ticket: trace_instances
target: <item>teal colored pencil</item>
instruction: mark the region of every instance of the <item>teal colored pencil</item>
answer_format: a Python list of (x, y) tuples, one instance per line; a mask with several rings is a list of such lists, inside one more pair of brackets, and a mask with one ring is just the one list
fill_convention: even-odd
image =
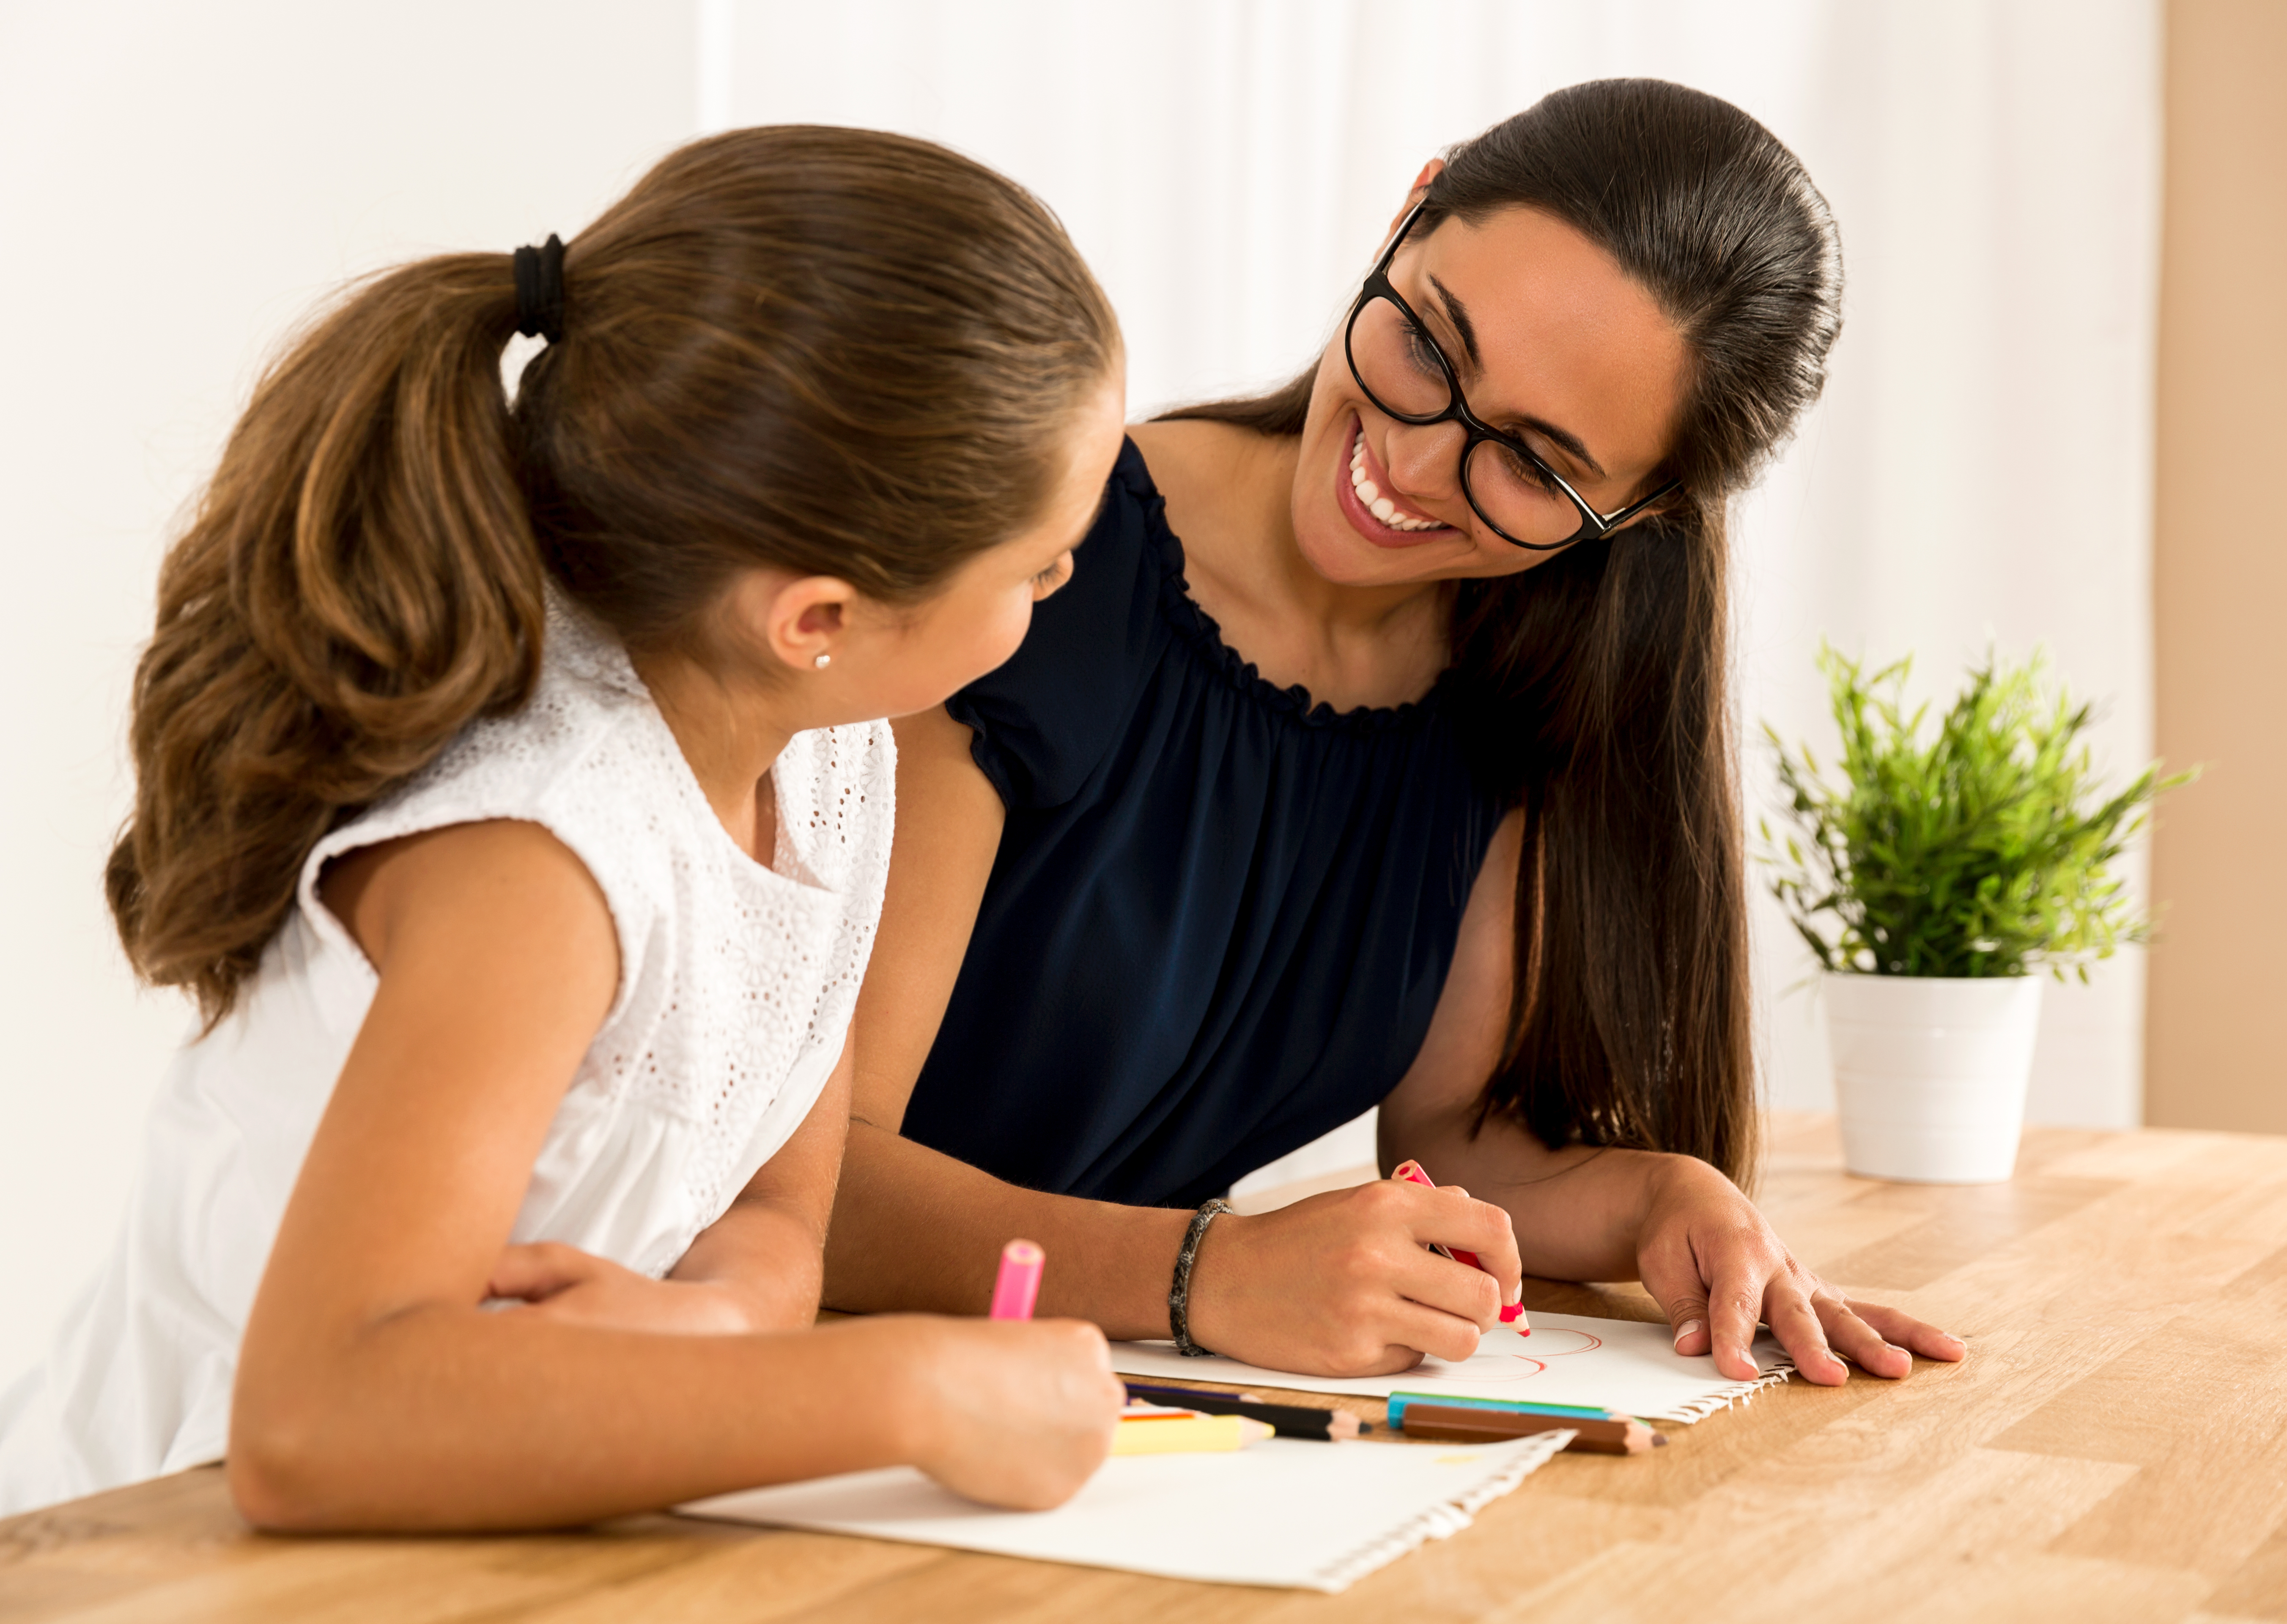
[(1388, 1423), (1393, 1427), (1402, 1427), (1405, 1409), (1409, 1403), (1425, 1406), (1478, 1408), (1507, 1413), (1539, 1414), (1585, 1419), (1623, 1419), (1617, 1413), (1602, 1407), (1547, 1404), (1417, 1392), (1393, 1392), (1389, 1398)]

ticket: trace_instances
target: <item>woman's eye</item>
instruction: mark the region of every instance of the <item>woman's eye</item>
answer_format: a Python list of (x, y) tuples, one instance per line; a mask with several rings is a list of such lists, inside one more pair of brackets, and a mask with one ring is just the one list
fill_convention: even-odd
[(1486, 442), (1495, 446), (1503, 468), (1513, 479), (1539, 487), (1544, 491), (1555, 494), (1559, 490), (1555, 477), (1536, 459), (1524, 454), (1507, 442)]
[(1047, 567), (1032, 576), (1032, 584), (1037, 590), (1047, 590), (1061, 584), (1068, 574), (1071, 562), (1071, 555), (1066, 553), (1060, 556)]
[(1439, 377), (1443, 375), (1442, 358), (1434, 343), (1418, 323), (1409, 320), (1405, 324), (1405, 339), (1408, 360), (1416, 370), (1427, 376)]

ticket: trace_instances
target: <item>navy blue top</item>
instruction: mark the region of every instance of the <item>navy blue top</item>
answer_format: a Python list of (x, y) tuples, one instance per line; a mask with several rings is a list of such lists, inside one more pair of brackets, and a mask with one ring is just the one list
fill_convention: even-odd
[(1137, 447), (1125, 446), (1070, 584), (1040, 607), (1016, 657), (950, 701), (950, 714), (974, 730), (973, 757), (1006, 803), (1006, 828), (948, 1010), (906, 1113), (904, 1134), (1019, 1185), (1131, 1204), (1189, 1206), (1381, 1102), (1419, 1052), (1453, 954), (1462, 910), (1502, 809), (1472, 781), (1454, 733), (1445, 678), (1420, 703), (1339, 714), (1260, 678), (1187, 596), (1183, 552)]

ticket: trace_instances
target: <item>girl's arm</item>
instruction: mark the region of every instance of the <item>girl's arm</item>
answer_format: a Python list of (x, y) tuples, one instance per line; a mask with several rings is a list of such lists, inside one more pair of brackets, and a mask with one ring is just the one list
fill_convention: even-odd
[(722, 1216), (701, 1232), (664, 1279), (655, 1281), (608, 1260), (559, 1243), (510, 1244), (495, 1264), (488, 1289), (495, 1297), (525, 1299), (533, 1311), (572, 1324), (714, 1335), (798, 1329), (814, 1323), (822, 1286), (822, 1251), (847, 1131), (853, 1049), (847, 1042), (822, 1093), (788, 1142), (759, 1169)]
[(1682, 1354), (1713, 1353), (1724, 1374), (1744, 1379), (1755, 1369), (1748, 1351), (1759, 1319), (1767, 1321), (1809, 1381), (1832, 1384), (1848, 1377), (1837, 1352), (1877, 1375), (1904, 1376), (1912, 1366), (1906, 1349), (1941, 1360), (1962, 1358), (1963, 1343), (1895, 1309), (1846, 1300), (1795, 1260), (1751, 1201), (1712, 1165), (1687, 1156), (1573, 1146), (1552, 1151), (1509, 1119), (1497, 1116), (1472, 1133), (1484, 1082), (1497, 1063), (1510, 992), (1515, 878), (1522, 842), (1522, 815), (1511, 815), (1496, 836), (1466, 908), (1454, 963), (1420, 1056), (1380, 1112), (1381, 1161), (1385, 1169), (1408, 1157), (1501, 1206), (1513, 1216), (1525, 1267), (1547, 1279), (1642, 1281), (1667, 1314)]
[(418, 836), (344, 861), (325, 892), (380, 972), (376, 995), (317, 1131), (282, 1223), (242, 1340), (226, 1469), (238, 1505), (257, 1525), (303, 1529), (533, 1526), (587, 1521), (748, 1485), (908, 1461), (974, 1497), (1030, 1507), (1069, 1495), (1103, 1456), (1120, 1397), (1096, 1332), (1087, 1327), (882, 1320), (790, 1335), (688, 1336), (587, 1327), (533, 1312), (480, 1308), (550, 1118), (614, 992), (617, 953), (603, 898), (576, 858), (535, 825), (489, 822)]
[(797, 1329), (814, 1322), (823, 1287), (823, 1250), (848, 1135), (855, 1047), (845, 1035), (843, 1050), (827, 1085), (803, 1122), (781, 1149), (760, 1168), (724, 1215), (699, 1236), (669, 1275), (673, 1281), (713, 1285), (738, 1294), (748, 1304), (748, 1330)]

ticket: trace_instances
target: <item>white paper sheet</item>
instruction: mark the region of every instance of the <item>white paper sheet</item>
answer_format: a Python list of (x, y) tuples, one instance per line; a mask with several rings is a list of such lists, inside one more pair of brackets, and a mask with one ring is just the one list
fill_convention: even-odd
[(1527, 1335), (1505, 1327), (1484, 1335), (1476, 1355), (1458, 1364), (1431, 1359), (1403, 1374), (1357, 1379), (1320, 1378), (1267, 1369), (1215, 1356), (1184, 1359), (1167, 1342), (1112, 1343), (1113, 1368), (1123, 1374), (1167, 1380), (1246, 1384), (1366, 1397), (1385, 1397), (1397, 1390), (1602, 1407), (1650, 1420), (1695, 1422), (1784, 1378), (1794, 1365), (1769, 1335), (1759, 1336), (1752, 1350), (1763, 1374), (1753, 1382), (1735, 1382), (1717, 1372), (1713, 1357), (1679, 1358), (1667, 1325), (1534, 1312)]
[(1433, 1446), (1270, 1439), (1234, 1453), (1114, 1457), (1064, 1507), (1038, 1514), (995, 1510), (962, 1500), (906, 1467), (723, 1495), (679, 1508), (686, 1515), (920, 1543), (1207, 1581), (1338, 1591), (1431, 1538), (1446, 1538), (1468, 1526), (1476, 1509), (1512, 1490), (1574, 1435), (1562, 1430), (1495, 1445)]

